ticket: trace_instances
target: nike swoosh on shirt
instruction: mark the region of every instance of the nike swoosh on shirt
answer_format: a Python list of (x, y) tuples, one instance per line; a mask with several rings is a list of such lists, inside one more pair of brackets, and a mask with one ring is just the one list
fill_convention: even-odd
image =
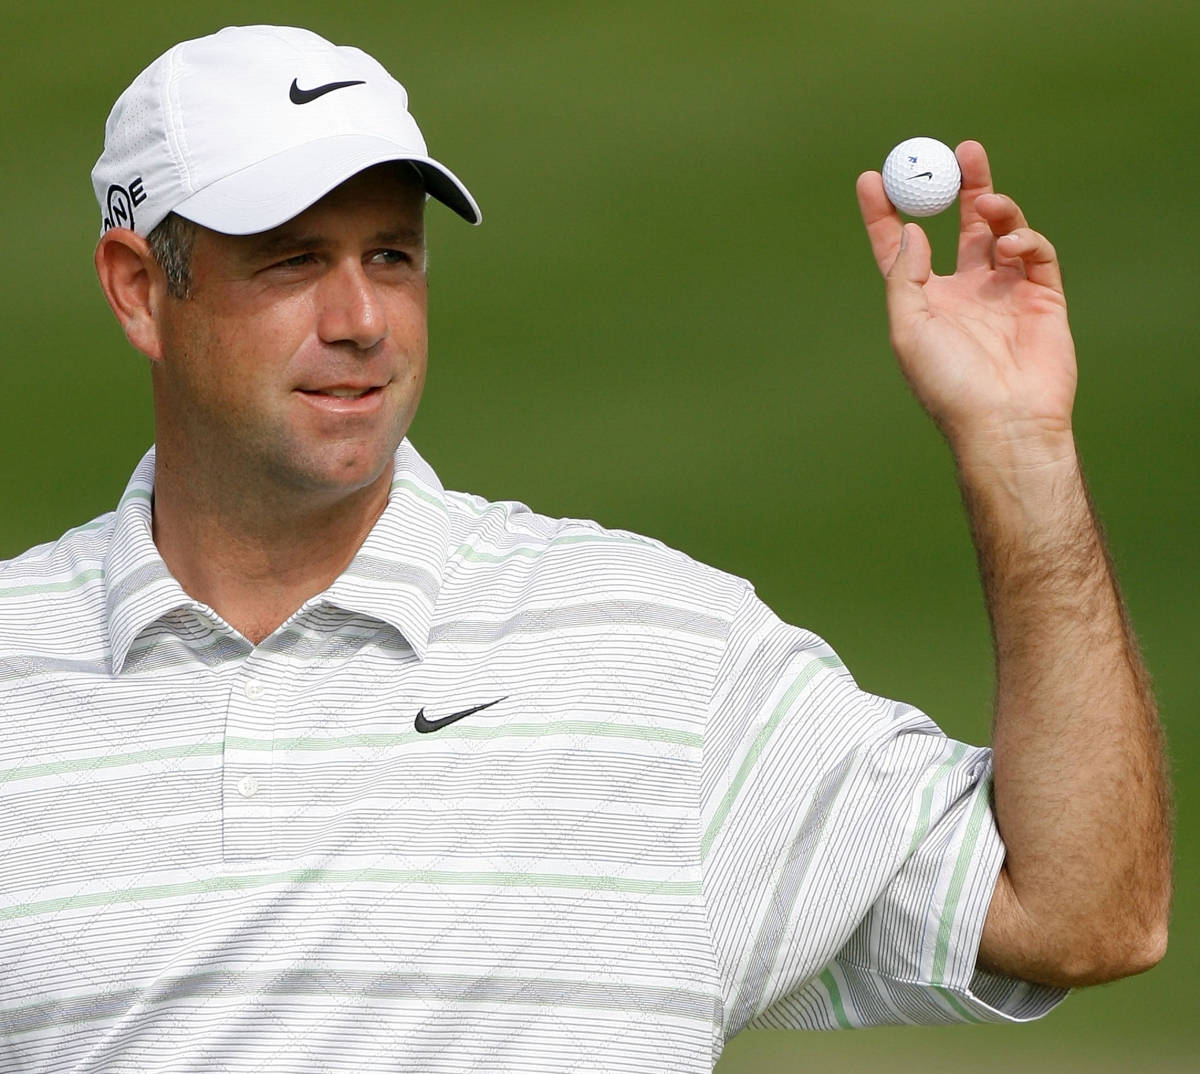
[(447, 726), (461, 719), (491, 707), (507, 698), (501, 698), (494, 701), (475, 706), (452, 714), (448, 716), (432, 720), (425, 717), (423, 706), (414, 719), (414, 729), (420, 733), (431, 733)]
[(293, 104), (301, 105), (309, 103), (334, 90), (366, 83), (362, 80), (333, 82), (309, 89), (301, 89), (298, 85), (298, 80), (294, 78), (289, 90), (289, 97)]

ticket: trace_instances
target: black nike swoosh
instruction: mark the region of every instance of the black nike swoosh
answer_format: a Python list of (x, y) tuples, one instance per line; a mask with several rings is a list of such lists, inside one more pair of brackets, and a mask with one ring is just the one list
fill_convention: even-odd
[(423, 706), (414, 719), (415, 730), (420, 733), (428, 733), (436, 731), (461, 719), (498, 704), (507, 698), (501, 698), (494, 701), (469, 708), (435, 720), (425, 718)]
[(299, 88), (297, 80), (293, 79), (289, 92), (289, 97), (293, 104), (301, 105), (309, 103), (328, 93), (338, 89), (366, 83), (362, 80), (333, 82), (307, 90)]
[(927, 171), (909, 177), (909, 179), (915, 179), (924, 178), (933, 179), (933, 171)]

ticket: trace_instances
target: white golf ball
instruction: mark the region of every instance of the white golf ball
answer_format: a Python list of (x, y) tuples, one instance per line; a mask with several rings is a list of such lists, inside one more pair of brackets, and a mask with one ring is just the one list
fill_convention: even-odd
[(940, 141), (925, 137), (914, 137), (901, 142), (888, 155), (883, 165), (882, 174), (886, 195), (896, 208), (909, 216), (920, 217), (932, 216), (949, 207), (957, 197), (961, 184), (961, 172), (953, 150)]

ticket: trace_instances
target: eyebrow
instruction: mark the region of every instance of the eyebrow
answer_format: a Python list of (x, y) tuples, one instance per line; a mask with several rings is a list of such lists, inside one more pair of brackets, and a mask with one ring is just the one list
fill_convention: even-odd
[(383, 245), (422, 245), (424, 241), (424, 233), (420, 230), (401, 226), (396, 228), (386, 229), (376, 233), (371, 241)]
[[(286, 252), (302, 249), (322, 249), (329, 244), (328, 238), (318, 233), (309, 234), (285, 230), (274, 232), (268, 237), (248, 248), (244, 254), (247, 261), (275, 257)], [(422, 247), (424, 240), (423, 231), (405, 226), (399, 226), (394, 228), (386, 228), (377, 232), (368, 240), (370, 244)]]

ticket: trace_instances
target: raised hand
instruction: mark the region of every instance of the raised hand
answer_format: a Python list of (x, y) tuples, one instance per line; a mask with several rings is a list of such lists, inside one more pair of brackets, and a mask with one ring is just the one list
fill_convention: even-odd
[(1046, 238), (1029, 227), (1019, 206), (1009, 197), (993, 192), (987, 155), (979, 142), (967, 141), (955, 149), (963, 177), (960, 205), (961, 224), (956, 271), (947, 277), (932, 274), (930, 245), (924, 231), (914, 223), (903, 224), (887, 198), (878, 172), (863, 173), (856, 183), (859, 203), (876, 262), (885, 278), (892, 344), (906, 378), (955, 451), (1019, 450), (1020, 445), (1069, 436), (1077, 370), (1056, 251)]

